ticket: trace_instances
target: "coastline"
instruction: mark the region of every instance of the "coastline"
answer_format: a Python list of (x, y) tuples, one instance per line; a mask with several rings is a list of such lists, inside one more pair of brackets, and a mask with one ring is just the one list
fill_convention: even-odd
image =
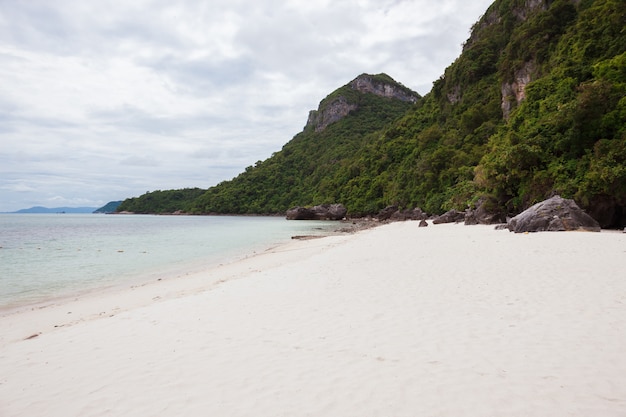
[(626, 336), (626, 283), (622, 278), (626, 236), (621, 233), (550, 232), (522, 235), (483, 226), (444, 224), (418, 228), (417, 222), (388, 223), (354, 234), (340, 234), (318, 239), (292, 241), (244, 259), (196, 273), (29, 309), (0, 314), (0, 415), (164, 415), (331, 415), (394, 416), (427, 415), (450, 416), (521, 415), (619, 416), (626, 411)]
[(283, 242), (288, 242), (293, 235), (306, 234), (316, 235), (330, 233), (333, 227), (341, 227), (330, 222), (288, 222), (284, 218), (263, 216), (147, 216), (98, 216), (83, 214), (62, 216), (43, 214), (18, 216), (15, 220), (5, 216), (1, 217), (0, 268), (0, 312), (17, 307), (45, 303), (62, 297), (67, 298), (89, 292), (107, 291), (112, 287), (139, 285), (155, 280), (200, 271), (222, 263), (228, 263)]

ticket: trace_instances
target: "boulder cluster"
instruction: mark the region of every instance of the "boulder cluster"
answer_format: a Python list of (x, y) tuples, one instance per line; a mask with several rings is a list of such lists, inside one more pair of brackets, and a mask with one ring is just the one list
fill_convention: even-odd
[[(486, 224), (499, 224), (498, 229), (505, 229), (517, 233), (548, 231), (570, 231), (574, 230), (597, 231), (601, 230), (599, 223), (586, 213), (573, 200), (555, 196), (534, 205), (511, 219), (504, 219), (504, 213), (489, 211), (490, 202), (486, 200), (479, 200), (475, 208), (464, 211), (452, 210), (438, 216), (430, 216), (419, 208), (409, 209), (401, 209), (397, 206), (389, 206), (380, 211), (376, 217), (377, 221), (395, 221), (418, 220), (421, 227), (428, 225), (427, 218), (434, 224), (451, 223), (458, 223), (462, 222), (467, 225)], [(296, 207), (287, 211), (286, 216), (288, 220), (344, 220), (348, 210), (341, 204), (324, 204), (310, 208)]]
[(347, 209), (341, 204), (325, 204), (323, 205), (318, 205), (311, 208), (300, 207), (300, 206), (289, 209), (286, 213), (287, 220), (340, 220), (344, 219), (347, 213)]

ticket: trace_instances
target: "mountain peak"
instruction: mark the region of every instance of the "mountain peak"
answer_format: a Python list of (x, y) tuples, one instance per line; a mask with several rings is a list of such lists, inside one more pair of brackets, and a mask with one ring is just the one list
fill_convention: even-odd
[(317, 132), (323, 131), (327, 126), (340, 120), (345, 117), (351, 112), (357, 110), (359, 106), (358, 93), (363, 94), (373, 94), (377, 96), (412, 103), (414, 103), (422, 97), (417, 93), (402, 85), (386, 74), (382, 73), (377, 75), (362, 74), (346, 85), (336, 90), (320, 102), (318, 109), (310, 111), (305, 129), (312, 128)]
[(353, 89), (362, 93), (371, 93), (383, 97), (391, 98), (406, 102), (416, 103), (420, 96), (420, 95), (397, 82), (386, 74), (382, 73), (376, 75), (362, 74), (348, 84)]

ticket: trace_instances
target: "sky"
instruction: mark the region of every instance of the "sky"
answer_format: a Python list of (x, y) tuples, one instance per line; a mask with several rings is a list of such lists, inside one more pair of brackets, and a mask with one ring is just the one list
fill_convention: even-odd
[(310, 110), (315, 109), (324, 97), (363, 73), (385, 73), (424, 96), (459, 54), (471, 28), (493, 1), (489, 0), (208, 0), (0, 0), (0, 213), (40, 205), (48, 207), (99, 207), (111, 201), (138, 196), (148, 191), (195, 187), (206, 188), (230, 179), (258, 161), (268, 158), (304, 128)]

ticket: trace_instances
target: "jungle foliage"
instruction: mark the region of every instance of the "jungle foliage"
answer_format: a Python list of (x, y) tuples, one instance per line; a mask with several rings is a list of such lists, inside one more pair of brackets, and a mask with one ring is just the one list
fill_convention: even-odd
[[(119, 210), (149, 212), (182, 210), (192, 213), (280, 213), (293, 206), (340, 202), (347, 207), (351, 215), (373, 214), (386, 206), (417, 207), (434, 214), (453, 208), (463, 209), (485, 196), (502, 212), (511, 215), (554, 193), (574, 199), (586, 209), (607, 201), (626, 213), (626, 6), (625, 0), (545, 0), (532, 9), (526, 0), (496, 0), (474, 26), (461, 55), (433, 85), (431, 92), (413, 105), (368, 94), (347, 91), (345, 86), (330, 95), (344, 94), (360, 104), (358, 109), (320, 133), (305, 129), (271, 157), (247, 169), (237, 177), (197, 194), (198, 189), (179, 199), (148, 194), (124, 202)], [(503, 96), (506, 85), (521, 89), (524, 97)], [(143, 202), (140, 210), (132, 210), (131, 203)], [(525, 75), (529, 82), (518, 87)], [(177, 190), (157, 193), (181, 193)]]

